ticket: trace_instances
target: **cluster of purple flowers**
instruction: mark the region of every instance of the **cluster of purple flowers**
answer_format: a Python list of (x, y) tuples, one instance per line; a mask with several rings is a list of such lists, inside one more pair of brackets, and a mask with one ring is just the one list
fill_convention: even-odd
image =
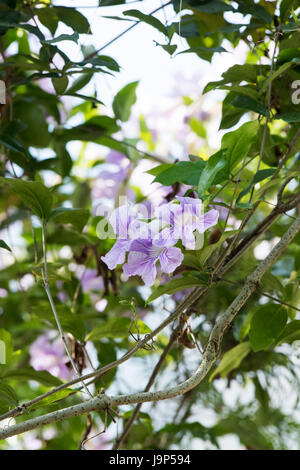
[(168, 274), (172, 273), (183, 262), (183, 254), (180, 248), (175, 246), (180, 239), (186, 249), (192, 250), (196, 249), (195, 230), (201, 235), (209, 228), (217, 224), (219, 213), (214, 208), (203, 214), (202, 200), (193, 198), (176, 196), (176, 200), (162, 205), (157, 208), (153, 218), (146, 217), (135, 206), (124, 205), (114, 210), (109, 219), (117, 240), (112, 248), (102, 259), (110, 269), (115, 269), (117, 265), (123, 264), (123, 271), (126, 276), (140, 275), (146, 286), (153, 286), (157, 273), (156, 263), (160, 263), (161, 271)]

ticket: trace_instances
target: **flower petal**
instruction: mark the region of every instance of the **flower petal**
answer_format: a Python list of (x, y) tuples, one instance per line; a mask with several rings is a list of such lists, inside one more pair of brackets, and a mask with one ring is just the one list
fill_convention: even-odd
[(127, 240), (117, 240), (113, 247), (111, 249), (106, 255), (101, 257), (102, 261), (107, 265), (110, 270), (115, 269), (118, 264), (123, 264), (125, 260), (126, 253), (129, 249), (131, 242)]
[(197, 230), (201, 233), (203, 233), (209, 228), (216, 225), (218, 221), (219, 214), (218, 210), (212, 209), (200, 217), (197, 223)]
[(176, 247), (169, 247), (161, 253), (160, 257), (159, 257), (161, 265), (162, 271), (166, 273), (172, 273), (182, 262), (184, 257), (180, 249)]
[(120, 238), (124, 239), (128, 239), (128, 229), (131, 219), (132, 221), (132, 217), (130, 214), (130, 207), (127, 205), (123, 205), (114, 210), (109, 218), (109, 221), (112, 226), (115, 233)]
[(130, 251), (133, 252), (137, 252), (147, 254), (149, 257), (151, 246), (152, 248), (152, 243), (151, 239), (137, 239), (131, 242)]
[(156, 259), (152, 259), (145, 253), (133, 251), (129, 253), (128, 260), (126, 264), (124, 264), (123, 269), (125, 275), (130, 276), (136, 275), (140, 275), (147, 286), (153, 285), (156, 275), (156, 267), (155, 265)]

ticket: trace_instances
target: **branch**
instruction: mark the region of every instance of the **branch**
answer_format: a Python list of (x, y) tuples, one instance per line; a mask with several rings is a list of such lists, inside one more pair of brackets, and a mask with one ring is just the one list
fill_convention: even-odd
[(185, 393), (197, 386), (206, 376), (215, 362), (219, 354), (221, 342), (224, 334), (235, 317), (255, 290), (263, 276), (270, 267), (278, 258), (300, 230), (300, 217), (299, 215), (280, 240), (265, 259), (258, 266), (250, 276), (246, 280), (244, 287), (228, 308), (220, 317), (212, 330), (204, 352), (202, 361), (195, 373), (188, 379), (182, 383), (168, 389), (154, 392), (142, 392), (129, 395), (123, 395), (112, 397), (101, 395), (86, 402), (82, 403), (16, 424), (3, 429), (0, 433), (0, 439), (4, 439), (49, 424), (75, 416), (80, 415), (94, 411), (103, 411), (109, 407), (121, 405), (165, 400)]

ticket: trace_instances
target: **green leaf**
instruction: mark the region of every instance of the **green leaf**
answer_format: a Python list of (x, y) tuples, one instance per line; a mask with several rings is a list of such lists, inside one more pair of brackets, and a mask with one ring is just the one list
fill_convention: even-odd
[(77, 43), (78, 43), (79, 38), (79, 34), (76, 32), (72, 33), (74, 34), (62, 34), (55, 38), (54, 38), (47, 40), (41, 41), (44, 43), (48, 44), (52, 44), (63, 41), (71, 41)]
[(218, 373), (223, 379), (233, 370), (239, 367), (244, 358), (248, 355), (251, 350), (250, 343), (248, 342), (243, 342), (225, 353), (219, 365), (210, 376), (209, 381), (211, 382)]
[(219, 89), (226, 90), (236, 94), (237, 95), (243, 95), (247, 96), (251, 98), (255, 101), (259, 100), (260, 96), (258, 92), (253, 85), (243, 85), (245, 86), (237, 85), (224, 85), (219, 87)]
[(290, 113), (278, 114), (275, 117), (275, 119), (280, 119), (285, 121), (289, 123), (300, 122), (300, 112), (288, 112)]
[(206, 130), (204, 124), (198, 119), (194, 117), (191, 117), (189, 120), (189, 124), (192, 131), (196, 133), (199, 137), (204, 138), (206, 138)]
[(287, 324), (279, 336), (276, 341), (276, 344), (287, 343), (291, 344), (292, 343), (296, 340), (300, 340), (300, 320), (294, 320)]
[(163, 165), (159, 165), (147, 171), (146, 173), (150, 174), (154, 176), (157, 176), (166, 170), (174, 167), (174, 164), (161, 164)]
[(56, 31), (58, 24), (58, 17), (55, 12), (55, 8), (50, 8), (44, 7), (46, 8), (39, 8), (35, 10), (35, 15), (36, 13), (41, 23), (48, 28), (52, 35), (54, 35)]
[(271, 272), (266, 272), (261, 281), (261, 286), (263, 291), (276, 293), (278, 295), (279, 292), (283, 293), (284, 291), (283, 285), (282, 285), (278, 276), (274, 276)]
[(214, 0), (210, 2), (203, 2), (203, 4), (193, 5), (193, 8), (198, 11), (205, 13), (217, 13), (227, 11), (234, 11), (234, 8), (226, 3), (218, 0)]
[(292, 9), (297, 7), (297, 1), (299, 0), (282, 0), (280, 4), (280, 18), (282, 22), (286, 21), (289, 17)]
[[(41, 148), (45, 148), (49, 145), (51, 138), (51, 134), (49, 133), (48, 124), (45, 118), (45, 110), (41, 103), (41, 101), (50, 105), (47, 108), (47, 113), (57, 112), (57, 97), (52, 95), (53, 100), (50, 101), (48, 94), (45, 94), (36, 99), (30, 98), (30, 101), (24, 99), (16, 101), (14, 105), (14, 115), (20, 119), (26, 125), (26, 129), (19, 133), (19, 137), (25, 145)], [(32, 88), (32, 92), (36, 91)], [(57, 120), (57, 113), (55, 117)]]
[(13, 348), (11, 334), (7, 331), (1, 327), (0, 332), (0, 342), (4, 343), (4, 347), (5, 349), (4, 351), (0, 349), (1, 353), (5, 353), (5, 357), (1, 357), (0, 353), (0, 365), (2, 364), (1, 363), (8, 364), (11, 360), (13, 353)]
[(214, 432), (210, 427), (204, 426), (198, 422), (186, 422), (186, 421), (182, 423), (169, 423), (163, 426), (163, 428), (159, 429), (156, 433), (158, 436), (164, 434), (171, 436), (177, 435), (181, 438), (187, 435), (188, 432), (192, 437), (201, 439), (205, 441), (209, 441), (213, 443), (218, 449), (219, 446), (214, 434)]
[(173, 279), (164, 285), (160, 286), (154, 290), (145, 303), (147, 304), (160, 297), (165, 294), (171, 295), (179, 291), (189, 288), (204, 285), (205, 283), (204, 281), (195, 277), (190, 276), (186, 276), (178, 279)]
[(249, 311), (244, 318), (239, 330), (238, 337), (238, 338), (241, 343), (248, 334), (250, 329), (251, 321), (255, 312), (253, 309)]
[(75, 80), (74, 81), (67, 90), (67, 94), (73, 94), (80, 90), (89, 83), (93, 76), (93, 73), (88, 72), (81, 75)]
[(80, 65), (83, 66), (87, 64), (91, 64), (95, 67), (105, 67), (114, 71), (119, 71), (120, 67), (116, 60), (109, 56), (103, 55), (94, 55), (96, 56), (89, 57), (81, 61), (76, 63), (76, 65)]
[(14, 119), (10, 121), (7, 124), (4, 129), (4, 134), (8, 134), (10, 137), (14, 137), (17, 134), (23, 130), (27, 127), (20, 119)]
[(22, 200), (25, 204), (29, 206), (33, 213), (38, 216), (42, 220), (47, 220), (50, 214), (52, 208), (53, 200), (53, 196), (50, 190), (43, 185), (42, 183), (38, 182), (26, 181), (15, 179), (0, 177), (0, 183), (8, 184), (12, 191), (16, 193)]
[(151, 15), (147, 15), (137, 10), (131, 9), (133, 10), (128, 10), (123, 12), (123, 15), (127, 16), (131, 16), (135, 18), (137, 18), (141, 21), (147, 23), (147, 24), (152, 26), (159, 31), (165, 35), (168, 36), (168, 30), (160, 20), (159, 20), (155, 17)]
[(241, 109), (230, 106), (225, 105), (225, 102), (223, 102), (223, 108), (222, 117), (219, 129), (221, 130), (224, 129), (229, 129), (236, 125), (240, 120), (241, 118), (245, 113), (245, 111)]
[(240, 81), (245, 81), (252, 84), (255, 84), (257, 80), (257, 76), (264, 72), (264, 67), (270, 68), (267, 66), (259, 66), (255, 64), (245, 64), (241, 65), (235, 65), (231, 67), (225, 72), (222, 75), (223, 79), (217, 82), (210, 82), (205, 88), (203, 94), (219, 86), (229, 83), (236, 84), (242, 82)]
[[(103, 323), (91, 331), (87, 336), (86, 341), (91, 341), (98, 340), (104, 338), (114, 338), (129, 337), (129, 328), (132, 333), (136, 333), (135, 327), (132, 321), (129, 318), (121, 317), (119, 318), (112, 318)], [(151, 333), (151, 329), (140, 320), (136, 323), (138, 324), (139, 332), (142, 334)]]
[(286, 62), (278, 68), (278, 70), (273, 73), (265, 82), (260, 91), (261, 93), (268, 87), (270, 82), (271, 82), (281, 75), (283, 74), (290, 69), (293, 65), (292, 63), (288, 62)]
[(99, 142), (99, 139), (104, 136), (108, 136), (118, 131), (119, 127), (116, 122), (116, 120), (108, 116), (95, 116), (88, 120), (84, 123), (74, 127), (70, 129), (65, 129), (59, 137), (62, 142), (65, 142), (73, 140), (90, 141)]
[(61, 390), (60, 390), (50, 395), (39, 402), (34, 404), (30, 407), (28, 409), (29, 411), (45, 407), (63, 399), (72, 394), (76, 393), (76, 391), (72, 389), (66, 388)]
[(285, 326), (287, 321), (287, 312), (285, 307), (270, 303), (257, 309), (252, 319), (249, 334), (250, 343), (252, 348), (255, 352), (268, 348), (281, 333)]
[(262, 6), (258, 4), (251, 4), (247, 2), (242, 2), (244, 3), (239, 3), (238, 11), (244, 14), (245, 15), (249, 14), (263, 21), (267, 24), (271, 24), (272, 22), (272, 17), (268, 11)]
[(266, 170), (261, 170), (256, 173), (251, 181), (247, 187), (242, 191), (240, 193), (236, 201), (237, 204), (250, 190), (255, 184), (262, 181), (271, 176), (275, 173), (276, 169), (264, 169)]
[[(48, 262), (48, 275), (50, 280), (53, 279), (66, 281), (70, 281), (71, 279), (71, 274), (66, 265), (64, 264), (52, 262)], [(43, 279), (44, 262), (40, 262), (40, 263), (29, 266), (30, 270), (38, 277), (41, 279)]]
[(238, 95), (233, 99), (231, 103), (233, 106), (255, 112), (264, 116), (267, 116), (268, 112), (265, 106), (261, 103), (251, 98), (251, 97), (240, 94), (241, 95)]
[(169, 44), (165, 45), (166, 44), (161, 44), (155, 41), (155, 45), (158, 46), (162, 47), (163, 49), (171, 55), (173, 55), (177, 48), (177, 45), (173, 45)]
[(86, 224), (89, 217), (89, 211), (85, 209), (80, 209), (60, 207), (52, 210), (48, 220), (53, 220), (59, 223), (66, 224), (71, 224), (81, 232), (83, 228)]
[(51, 79), (52, 81), (52, 83), (57, 94), (59, 95), (63, 94), (66, 89), (67, 89), (68, 83), (69, 81), (67, 76), (65, 75), (60, 76), (62, 77), (55, 77)]
[(0, 240), (0, 248), (2, 248), (7, 250), (11, 252), (12, 251), (10, 247), (2, 240)]
[[(206, 55), (209, 57), (215, 53), (228, 52), (227, 50), (220, 46), (210, 48), (202, 46), (198, 46), (200, 47), (193, 47), (177, 53), (176, 56), (183, 54), (190, 53), (203, 54), (205, 57)], [(204, 57), (203, 57), (204, 59), (206, 58)]]
[(0, 381), (0, 398), (6, 401), (11, 404), (15, 405), (16, 407), (18, 404), (18, 399), (14, 389), (7, 384), (1, 380)]
[(126, 0), (99, 0), (99, 7), (112, 6), (118, 5), (126, 3)]
[(199, 158), (197, 162), (180, 162), (171, 165), (167, 164), (166, 165), (162, 165), (151, 170), (151, 174), (157, 175), (154, 181), (166, 186), (168, 186), (178, 182), (193, 186), (198, 184), (200, 176), (203, 170), (206, 165), (205, 161)]
[(27, 149), (20, 143), (16, 140), (16, 138), (6, 133), (7, 134), (0, 134), (0, 143), (1, 143), (7, 148), (15, 152), (22, 153), (26, 158), (27, 160), (31, 159)]
[(80, 13), (79, 11), (74, 8), (68, 7), (58, 6), (53, 8), (52, 8), (59, 19), (61, 21), (72, 28), (75, 32), (79, 33), (83, 33), (90, 34), (90, 26), (88, 21), (85, 16)]
[[(63, 330), (70, 333), (77, 339), (80, 341), (84, 341), (86, 333), (85, 325), (82, 318), (80, 314), (73, 313), (64, 305), (57, 305), (56, 308), (58, 317), (60, 321)], [(40, 302), (39, 304), (33, 305), (31, 309), (33, 314), (35, 314), (39, 320), (45, 320), (50, 323), (55, 327), (57, 327), (55, 319), (51, 308), (48, 303)], [(48, 266), (50, 266), (50, 262)]]
[(62, 226), (58, 226), (54, 233), (48, 235), (47, 240), (49, 244), (52, 244), (62, 246), (64, 245), (78, 247), (91, 243), (91, 239), (86, 235), (81, 233), (81, 234), (74, 230), (69, 230)]
[(203, 198), (207, 190), (212, 186), (216, 179), (216, 178), (220, 173), (227, 166), (226, 153), (228, 153), (224, 150), (220, 150), (220, 151), (210, 157), (207, 162), (201, 174), (199, 179), (197, 193), (198, 191), (199, 198)]
[(216, 243), (209, 245), (202, 249), (199, 254), (199, 261), (202, 267), (203, 267), (208, 259), (217, 248), (221, 247), (225, 240), (229, 237), (233, 235), (238, 231), (234, 230), (228, 230), (230, 231), (226, 231)]
[(23, 368), (9, 371), (4, 374), (2, 378), (10, 379), (27, 380), (34, 380), (47, 387), (58, 386), (63, 383), (59, 378), (55, 377), (45, 370), (41, 371), (38, 371), (29, 366)]
[(114, 113), (117, 118), (124, 122), (128, 121), (131, 112), (131, 108), (136, 101), (136, 89), (139, 82), (136, 81), (128, 84), (118, 92), (114, 99), (112, 104)]
[(233, 171), (232, 170), (248, 153), (252, 144), (256, 139), (259, 126), (259, 121), (251, 121), (246, 123), (241, 126), (236, 130), (228, 133), (223, 136), (221, 145), (223, 149), (227, 149), (227, 153), (226, 157), (228, 162), (228, 167), (229, 171)]

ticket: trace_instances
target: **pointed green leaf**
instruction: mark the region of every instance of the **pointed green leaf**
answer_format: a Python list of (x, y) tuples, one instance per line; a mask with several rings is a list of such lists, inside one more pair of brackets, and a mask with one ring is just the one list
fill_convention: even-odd
[(251, 350), (250, 343), (248, 342), (243, 342), (225, 353), (219, 365), (210, 376), (209, 381), (211, 382), (218, 373), (223, 379), (233, 370), (239, 367), (244, 358), (248, 355)]
[[(108, 338), (129, 337), (129, 328), (132, 333), (136, 333), (135, 327), (132, 321), (129, 318), (121, 317), (119, 318), (112, 318), (103, 323), (91, 331), (87, 336), (86, 341), (91, 341), (98, 340), (104, 338)], [(138, 324), (139, 332), (142, 334), (150, 333), (151, 329), (140, 320), (136, 323)]]
[(147, 298), (146, 304), (150, 304), (149, 303), (165, 294), (170, 295), (182, 290), (193, 287), (200, 286), (204, 285), (206, 283), (202, 280), (191, 276), (187, 276), (177, 279), (173, 279), (164, 285), (160, 286), (154, 290), (148, 299)]
[(198, 183), (198, 187), (197, 191), (198, 191), (199, 198), (203, 198), (207, 190), (215, 183), (216, 179), (225, 168), (227, 165), (226, 154), (226, 150), (221, 150), (209, 158), (202, 172)]
[(65, 75), (60, 76), (62, 77), (55, 77), (51, 79), (52, 81), (53, 86), (56, 92), (56, 93), (60, 95), (64, 93), (67, 88), (68, 84), (68, 77)]
[(6, 249), (7, 250), (11, 252), (12, 251), (8, 245), (2, 240), (0, 240), (0, 248)]
[(116, 118), (117, 118), (124, 122), (128, 121), (131, 112), (131, 108), (136, 101), (136, 89), (139, 82), (137, 81), (128, 84), (117, 93), (113, 101), (113, 110), (115, 114)]
[(18, 369), (9, 371), (4, 374), (2, 378), (11, 379), (24, 380), (28, 381), (29, 380), (34, 380), (47, 387), (58, 386), (63, 383), (59, 378), (55, 377), (45, 370), (38, 371), (29, 366)]
[(14, 406), (18, 405), (18, 399), (16, 394), (13, 388), (4, 382), (5, 381), (0, 380), (0, 399), (2, 399), (6, 401), (11, 404), (16, 405)]
[(138, 10), (135, 10), (131, 9), (133, 10), (128, 10), (123, 12), (123, 15), (127, 16), (131, 16), (138, 19), (143, 22), (147, 23), (147, 24), (152, 26), (166, 36), (168, 36), (168, 30), (160, 20), (155, 17), (151, 15), (147, 15), (143, 13)]
[(59, 223), (66, 224), (71, 224), (80, 231), (81, 231), (86, 224), (89, 217), (89, 211), (85, 209), (81, 209), (60, 207), (52, 210), (48, 220), (53, 220)]
[(255, 313), (252, 319), (249, 334), (250, 343), (252, 348), (255, 352), (260, 351), (269, 347), (281, 333), (285, 326), (287, 321), (287, 309), (274, 303), (270, 303), (259, 308)]
[(47, 188), (40, 182), (26, 181), (15, 179), (0, 177), (0, 183), (4, 184), (8, 184), (11, 190), (16, 193), (31, 210), (36, 215), (42, 220), (47, 220), (50, 214), (52, 208), (53, 198), (51, 191)]
[(241, 126), (236, 130), (228, 133), (223, 136), (222, 141), (222, 148), (227, 150), (227, 155), (228, 167), (229, 171), (233, 171), (232, 170), (248, 153), (255, 139), (256, 139), (259, 126), (259, 121), (251, 121), (246, 123)]
[(264, 169), (266, 170), (261, 170), (256, 173), (253, 178), (249, 184), (239, 195), (236, 201), (237, 204), (250, 190), (256, 183), (260, 182), (274, 174), (276, 170), (274, 169)]

